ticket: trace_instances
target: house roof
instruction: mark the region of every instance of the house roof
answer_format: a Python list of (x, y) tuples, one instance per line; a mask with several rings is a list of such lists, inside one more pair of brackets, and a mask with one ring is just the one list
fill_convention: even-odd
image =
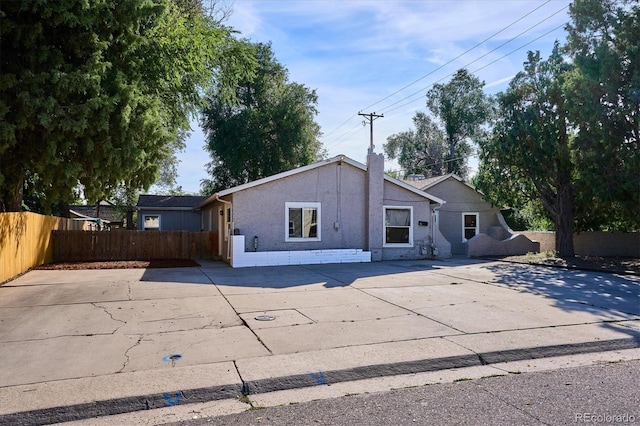
[[(112, 203), (105, 201), (100, 201), (100, 219), (110, 222), (123, 222), (124, 220), (123, 215), (117, 211), (115, 207)], [(69, 208), (70, 213), (80, 218), (97, 218), (97, 205), (70, 205)]]
[(463, 179), (457, 175), (453, 173), (449, 173), (441, 176), (438, 176), (425, 179), (413, 180), (404, 180), (402, 181), (421, 190), (425, 191), (442, 182), (450, 178), (452, 178), (464, 184), (475, 191), (479, 192), (473, 185), (467, 182)]
[[(402, 181), (418, 189), (422, 189), (428, 186), (432, 186), (431, 184), (435, 182), (439, 182), (442, 180), (443, 176), (438, 176), (434, 177), (418, 179), (403, 179)], [(445, 175), (444, 177), (448, 177), (450, 175)]]
[[(308, 171), (334, 163), (338, 163), (343, 162), (360, 169), (366, 172), (367, 166), (350, 158), (343, 155), (337, 155), (335, 157), (287, 171), (230, 188), (216, 193), (202, 201), (196, 208), (200, 208), (214, 201), (219, 198), (233, 193), (251, 188)], [(436, 203), (443, 204), (446, 202), (439, 198), (418, 189), (400, 180), (394, 178), (385, 174), (384, 180), (401, 187)]]
[(138, 210), (148, 209), (161, 210), (192, 210), (208, 197), (204, 196), (195, 196), (189, 195), (185, 196), (163, 195), (152, 195), (144, 194), (139, 196), (137, 207)]

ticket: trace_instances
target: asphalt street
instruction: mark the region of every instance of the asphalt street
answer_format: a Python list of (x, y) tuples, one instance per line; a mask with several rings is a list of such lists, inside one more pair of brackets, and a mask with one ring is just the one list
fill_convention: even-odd
[(275, 407), (256, 407), (241, 413), (222, 416), (201, 418), (166, 424), (171, 426), (298, 425), (366, 425), (370, 426), (409, 425), (531, 425), (640, 424), (640, 361), (619, 362), (533, 373), (514, 374), (476, 379), (461, 379), (453, 383), (438, 384), (384, 392), (370, 393)]

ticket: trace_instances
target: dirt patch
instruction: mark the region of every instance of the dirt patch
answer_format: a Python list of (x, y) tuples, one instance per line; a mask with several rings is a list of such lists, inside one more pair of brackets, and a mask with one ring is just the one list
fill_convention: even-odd
[(500, 260), (519, 263), (535, 264), (538, 265), (560, 267), (571, 269), (578, 269), (626, 274), (640, 275), (640, 258), (612, 258), (592, 256), (576, 256), (572, 258), (561, 258), (536, 254), (530, 254), (521, 256), (510, 256), (500, 257)]
[(165, 268), (188, 267), (198, 267), (201, 265), (190, 259), (161, 259), (159, 260), (137, 261), (103, 261), (81, 262), (62, 262), (45, 264), (33, 269), (44, 270), (76, 270), (99, 269), (122, 269), (153, 268)]

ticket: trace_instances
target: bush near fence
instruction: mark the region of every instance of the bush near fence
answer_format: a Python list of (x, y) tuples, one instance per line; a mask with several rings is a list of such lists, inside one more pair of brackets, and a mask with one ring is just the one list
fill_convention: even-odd
[(53, 260), (57, 262), (72, 261), (110, 261), (168, 259), (209, 259), (217, 256), (217, 232), (158, 231), (139, 231), (113, 230), (108, 232), (102, 231), (53, 231)]
[(29, 212), (14, 212), (10, 213), (0, 213), (0, 284), (32, 268), (53, 261), (53, 246), (51, 240), (51, 231), (59, 229), (74, 229), (81, 230), (85, 226), (84, 222), (52, 216), (46, 216)]
[[(574, 246), (576, 255), (589, 256), (614, 257), (625, 257), (640, 258), (640, 232), (596, 232), (583, 232), (574, 234)], [(555, 232), (549, 232), (527, 231), (523, 232), (518, 231), (517, 233), (525, 235), (530, 239), (540, 243), (540, 251), (545, 252), (550, 251), (555, 252)]]

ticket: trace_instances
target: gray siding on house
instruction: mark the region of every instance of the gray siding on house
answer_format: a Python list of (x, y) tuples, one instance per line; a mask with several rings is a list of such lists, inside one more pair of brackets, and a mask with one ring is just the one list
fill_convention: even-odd
[(164, 231), (187, 231), (196, 232), (201, 231), (201, 217), (199, 211), (187, 210), (167, 210), (143, 209), (138, 212), (138, 229), (143, 230), (143, 219), (144, 215), (160, 215), (161, 219), (160, 225), (160, 229)]
[[(304, 172), (288, 178), (281, 179), (241, 191), (233, 194), (233, 223), (241, 234), (246, 236), (246, 250), (253, 251), (253, 237), (259, 236), (259, 251), (310, 250), (337, 248), (356, 248), (365, 249), (365, 215), (364, 172), (346, 163), (333, 163)], [(321, 202), (321, 241), (295, 242), (286, 242), (285, 206), (286, 202)], [(338, 222), (338, 229), (333, 225)]]
[[(332, 162), (325, 165), (237, 191), (221, 197), (232, 204), (233, 213), (232, 222), (238, 233), (245, 236), (245, 251), (254, 251), (254, 237), (258, 237), (258, 252), (319, 250), (326, 249), (359, 249), (369, 251), (367, 224), (369, 220), (367, 192), (367, 172), (346, 162)], [(416, 259), (429, 257), (429, 253), (421, 253), (421, 247), (431, 244), (431, 216), (429, 200), (424, 197), (383, 179), (381, 163), (378, 185), (382, 185), (382, 193), (374, 213), (375, 222), (382, 228), (384, 221), (384, 206), (413, 206), (413, 247), (383, 247), (384, 229), (372, 234), (378, 241), (372, 245), (381, 255), (381, 259)], [(320, 203), (320, 241), (287, 241), (288, 226), (285, 222), (285, 208), (287, 202), (306, 203)], [(216, 199), (201, 208), (206, 230), (215, 229), (208, 226), (217, 226), (220, 208), (227, 209), (226, 205)], [(223, 240), (221, 252), (225, 259), (228, 252), (228, 240)], [(428, 222), (429, 226), (419, 226), (418, 221)]]
[[(383, 203), (386, 206), (413, 206), (413, 247), (405, 247), (397, 248), (383, 247), (382, 260), (403, 259), (415, 259), (428, 257), (428, 255), (421, 253), (421, 248), (430, 246), (432, 237), (431, 232), (432, 221), (431, 216), (431, 209), (428, 202), (425, 198), (404, 189), (385, 180)], [(419, 226), (420, 221), (427, 222), (429, 226)], [(380, 214), (383, 214), (382, 209)]]
[[(446, 204), (439, 210), (439, 224), (441, 232), (451, 244), (451, 250), (454, 255), (466, 255), (466, 244), (463, 240), (462, 227), (462, 214), (466, 212), (479, 214), (479, 233), (496, 234), (490, 231), (490, 227), (501, 227), (498, 217), (499, 210), (482, 199), (482, 195), (465, 184), (450, 176), (449, 178), (427, 189), (426, 192), (445, 200)], [(506, 238), (510, 235), (500, 235), (498, 239)]]

